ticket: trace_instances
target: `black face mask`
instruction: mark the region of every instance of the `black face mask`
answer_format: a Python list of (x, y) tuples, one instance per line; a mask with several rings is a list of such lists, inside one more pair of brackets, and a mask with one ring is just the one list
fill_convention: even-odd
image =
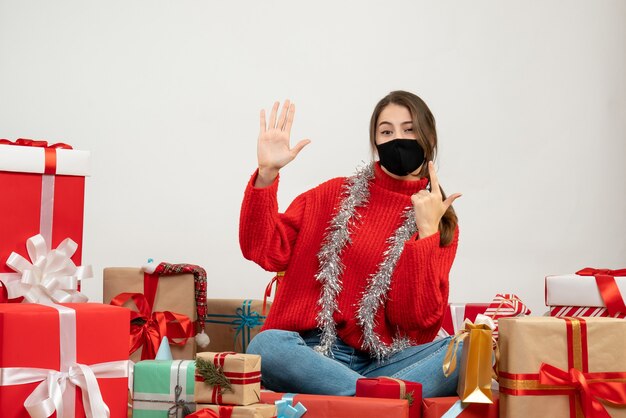
[(419, 143), (413, 139), (395, 139), (379, 145), (376, 145), (381, 165), (393, 174), (400, 176), (404, 176), (416, 170), (419, 166), (423, 164), (425, 158), (423, 149)]

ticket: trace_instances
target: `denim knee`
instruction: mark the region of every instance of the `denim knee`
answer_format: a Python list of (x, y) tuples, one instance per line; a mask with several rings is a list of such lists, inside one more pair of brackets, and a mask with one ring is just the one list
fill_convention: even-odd
[(255, 336), (249, 344), (245, 353), (261, 355), (261, 368), (263, 385), (269, 389), (277, 391), (293, 391), (287, 387), (283, 370), (286, 356), (297, 345), (304, 345), (300, 335), (296, 332), (273, 329), (263, 331)]
[(282, 350), (281, 348), (286, 345), (297, 344), (302, 344), (300, 336), (297, 332), (287, 331), (275, 329), (261, 331), (252, 339), (247, 348), (246, 353), (251, 354), (256, 354), (262, 356), (262, 364), (266, 365), (270, 364), (275, 360), (280, 361), (280, 358), (275, 358)]
[(299, 334), (295, 332), (287, 331), (276, 329), (268, 329), (270, 330), (265, 330), (256, 335), (250, 342), (245, 353), (252, 354), (262, 354), (266, 351), (269, 350), (277, 345), (294, 338), (295, 337), (299, 337)]

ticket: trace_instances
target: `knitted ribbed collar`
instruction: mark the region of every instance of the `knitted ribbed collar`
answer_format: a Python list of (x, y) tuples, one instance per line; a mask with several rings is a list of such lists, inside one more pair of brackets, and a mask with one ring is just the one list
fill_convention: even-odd
[(401, 194), (410, 195), (414, 194), (423, 189), (428, 185), (428, 178), (421, 178), (415, 181), (395, 179), (386, 173), (384, 171), (380, 166), (380, 162), (378, 161), (374, 163), (374, 176), (375, 178), (372, 184), (376, 186), (381, 187), (390, 191)]

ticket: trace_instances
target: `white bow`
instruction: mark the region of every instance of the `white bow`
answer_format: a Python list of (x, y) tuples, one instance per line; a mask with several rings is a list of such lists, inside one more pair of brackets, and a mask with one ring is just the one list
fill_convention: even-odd
[(76, 266), (71, 259), (79, 246), (68, 237), (55, 249), (50, 252), (42, 235), (39, 234), (28, 239), (26, 244), (30, 262), (22, 256), (14, 252), (8, 258), (6, 264), (19, 274), (13, 275), (7, 275), (8, 279), (6, 284), (10, 299), (22, 296), (30, 303), (40, 303), (44, 304), (85, 302), (89, 299), (77, 290), (79, 281), (93, 276), (91, 266)]
[(47, 418), (56, 411), (58, 417), (73, 416), (73, 404), (67, 405), (68, 411), (64, 415), (64, 408), (63, 395), (67, 389), (74, 390), (72, 386), (81, 387), (84, 409), (87, 418), (102, 418), (110, 416), (110, 412), (101, 395), (97, 378), (112, 378), (127, 377), (129, 373), (129, 361), (124, 360), (97, 364), (88, 366), (83, 364), (73, 363), (66, 372), (46, 369), (26, 368), (0, 368), (0, 386), (7, 385), (15, 385), (41, 382), (25, 401), (24, 406), (32, 418)]
[[(478, 314), (475, 319), (474, 324), (474, 325), (478, 325), (481, 324), (486, 325), (493, 331), (496, 327), (494, 320), (490, 317), (483, 314)], [(467, 320), (465, 321), (471, 323), (471, 321)]]

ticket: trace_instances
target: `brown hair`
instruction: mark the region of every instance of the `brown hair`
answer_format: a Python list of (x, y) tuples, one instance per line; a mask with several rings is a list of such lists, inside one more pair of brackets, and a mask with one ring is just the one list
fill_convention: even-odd
[[(416, 133), (417, 140), (424, 150), (425, 161), (432, 161), (436, 157), (437, 147), (437, 140), (436, 125), (434, 117), (428, 107), (422, 99), (416, 95), (405, 91), (393, 91), (379, 101), (374, 110), (370, 122), (370, 144), (373, 154), (376, 154), (376, 140), (377, 124), (379, 116), (383, 109), (390, 104), (396, 104), (407, 108), (412, 118), (414, 132)], [(458, 221), (456, 214), (452, 206), (450, 206), (443, 216), (439, 224), (440, 238), (440, 243), (442, 246), (449, 245), (452, 241)], [(419, 173), (420, 177), (424, 177), (429, 178), (428, 168), (428, 164), (423, 164)], [(440, 188), (444, 201), (446, 196), (442, 188)]]

